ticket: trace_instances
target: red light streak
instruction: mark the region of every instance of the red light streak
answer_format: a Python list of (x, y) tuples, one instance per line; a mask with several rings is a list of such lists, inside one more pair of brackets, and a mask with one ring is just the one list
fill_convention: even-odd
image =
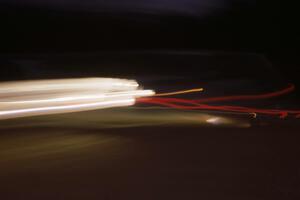
[(207, 98), (194, 100), (175, 98), (162, 98), (158, 97), (148, 98), (141, 98), (137, 99), (137, 103), (141, 103), (154, 104), (173, 108), (177, 109), (194, 110), (209, 110), (229, 112), (243, 113), (247, 113), (252, 115), (257, 114), (269, 115), (278, 116), (281, 118), (285, 118), (289, 115), (295, 115), (296, 118), (300, 118), (300, 110), (271, 109), (255, 108), (241, 106), (219, 105), (212, 105), (204, 104), (202, 103), (221, 102), (225, 101), (250, 100), (259, 100), (272, 98), (284, 95), (291, 92), (295, 89), (294, 85), (290, 84), (287, 88), (277, 91), (263, 94), (253, 95), (243, 95), (227, 96)]

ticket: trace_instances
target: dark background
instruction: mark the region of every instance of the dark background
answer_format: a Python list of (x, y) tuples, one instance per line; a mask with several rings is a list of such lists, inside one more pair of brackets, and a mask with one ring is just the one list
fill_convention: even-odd
[(298, 65), (297, 52), (299, 44), (299, 35), (297, 31), (297, 12), (294, 12), (293, 6), (289, 4), (289, 10), (284, 12), (281, 8), (283, 6), (280, 1), (256, 0), (212, 0), (162, 1), (150, 0), (139, 1), (133, 0), (124, 2), (119, 0), (107, 1), (76, 1), (72, 0), (58, 1), (13, 0), (13, 1), (4, 0), (0, 2), (1, 24), (1, 42), (0, 53), (5, 54), (51, 53), (74, 52), (95, 52), (111, 50), (139, 50), (143, 49), (164, 50), (214, 50), (258, 53), (267, 56), (278, 70), (293, 82), (297, 82), (296, 74)]
[(14, 1), (3, 0), (0, 4), (1, 39), (0, 51), (2, 55), (11, 54), (83, 52), (91, 52), (125, 50), (195, 50), (199, 51), (214, 50), (257, 53), (265, 55), (272, 62), (275, 67), (293, 82), (298, 82), (297, 74), (298, 64), (297, 53), (299, 49), (299, 35), (297, 29), (298, 13), (292, 4), (287, 6), (288, 10), (283, 9), (284, 5), (278, 0), (273, 1), (265, 0), (214, 0), (162, 1), (150, 0), (138, 1), (134, 0), (126, 2), (120, 0), (106, 1), (76, 1), (72, 0), (58, 1), (12, 0)]
[(280, 53), (280, 18), (279, 5), (277, 1), (233, 0), (214, 0), (166, 1), (162, 4), (154, 0), (132, 2), (127, 4), (119, 0), (113, 0), (114, 4), (107, 2), (89, 0), (79, 3), (71, 0), (61, 1), (36, 1), (19, 1), (3, 4), (2, 9), (3, 18), (6, 23), (2, 24), (2, 32), (6, 35), (3, 39), (7, 41), (8, 49), (3, 49), (4, 52), (13, 51), (20, 51), (37, 52), (44, 51), (89, 51), (114, 49), (147, 49), (151, 48), (160, 49), (203, 49), (245, 51), (265, 53)]
[[(2, 41), (1, 52), (5, 53), (14, 52), (57, 52), (68, 51), (75, 52), (124, 49), (188, 49), (205, 50), (209, 49), (218, 50), (254, 52), (277, 56), (288, 50), (281, 47), (281, 23), (282, 19), (279, 1), (231, 0), (216, 0), (160, 1), (152, 0), (137, 1), (133, 0), (126, 3), (119, 0), (114, 0), (110, 2), (89, 0), (82, 2), (67, 0), (63, 1), (51, 0), (40, 1), (28, 0), (22, 1), (14, 0), (1, 3), (1, 19), (5, 23), (1, 23)], [(283, 41), (286, 45), (288, 40), (296, 39), (296, 33), (290, 32), (288, 37)]]
[[(256, 84), (247, 84), (254, 91), (265, 90), (270, 91), (283, 85), (287, 82), (292, 82), (299, 86), (298, 73), (299, 60), (297, 56), (300, 42), (297, 29), (298, 13), (296, 6), (288, 5), (288, 10), (281, 9), (288, 4), (279, 1), (257, 0), (133, 0), (129, 1), (113, 0), (108, 1), (94, 0), (1, 0), (0, 5), (0, 80), (30, 78), (40, 78), (63, 77), (67, 75), (84, 76), (108, 74), (128, 76), (149, 75), (164, 76), (165, 84), (170, 82), (170, 76), (165, 76), (173, 66), (172, 77), (182, 75), (187, 64), (200, 72), (193, 75), (199, 79), (206, 77), (217, 79), (231, 78), (239, 80), (225, 84), (220, 80), (218, 88), (246, 88), (240, 83), (241, 78), (254, 77)], [(81, 118), (74, 123), (74, 114), (65, 115), (70, 125), (65, 125), (62, 116), (42, 117), (11, 121), (1, 121), (0, 132), (0, 199), (238, 199), (299, 199), (299, 121), (291, 118), (284, 120), (273, 118), (249, 119), (254, 125), (248, 129), (181, 126), (157, 126), (133, 128), (105, 129), (89, 126), (89, 117), (97, 121), (90, 113), (77, 113)], [(123, 53), (132, 51), (172, 52), (175, 54), (149, 55), (139, 54), (138, 58), (133, 54)], [(283, 76), (284, 81), (270, 76), (268, 63), (263, 56), (271, 62), (273, 74)], [(259, 81), (261, 77), (274, 80), (269, 86)], [(224, 74), (215, 75), (215, 70), (209, 66), (218, 66)], [(283, 105), (288, 107), (295, 104), (279, 99)], [(205, 52), (216, 52), (222, 53), (207, 57)], [(219, 95), (227, 92), (223, 90), (213, 90)], [(95, 111), (100, 119), (104, 116), (101, 111)], [(212, 73), (200, 73), (205, 67)], [(274, 107), (275, 103), (268, 101), (266, 105)], [(229, 52), (247, 53), (233, 55)], [(259, 54), (250, 59), (252, 53)], [(176, 55), (176, 51), (184, 52)], [(60, 128), (57, 123), (63, 124)], [(105, 68), (98, 66), (111, 66)]]

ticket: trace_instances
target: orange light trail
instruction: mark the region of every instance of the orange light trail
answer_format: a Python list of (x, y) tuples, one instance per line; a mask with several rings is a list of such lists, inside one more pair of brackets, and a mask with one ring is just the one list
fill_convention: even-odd
[(158, 96), (169, 96), (182, 94), (193, 93), (198, 92), (202, 92), (203, 90), (203, 88), (196, 88), (192, 89), (186, 90), (171, 92), (165, 93), (160, 93), (153, 95), (157, 97)]

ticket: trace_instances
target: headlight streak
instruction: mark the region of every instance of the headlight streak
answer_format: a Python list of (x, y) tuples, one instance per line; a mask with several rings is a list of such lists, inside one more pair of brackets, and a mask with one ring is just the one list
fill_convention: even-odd
[[(155, 94), (154, 90), (145, 90), (139, 89), (139, 84), (134, 80), (111, 78), (82, 78), (78, 79), (41, 80), (33, 81), (21, 81), (0, 83), (0, 119), (15, 118), (29, 116), (53, 114), (75, 112), (122, 106), (131, 106), (137, 103), (151, 104), (179, 109), (190, 110), (210, 110), (226, 112), (230, 113), (249, 114), (255, 118), (258, 114), (278, 116), (285, 119), (288, 115), (293, 115), (297, 118), (300, 118), (300, 110), (274, 109), (254, 108), (242, 106), (224, 105), (210, 105), (208, 103), (229, 101), (260, 100), (272, 98), (284, 95), (293, 91), (296, 87), (291, 84), (286, 88), (278, 91), (263, 94), (251, 95), (241, 95), (214, 97), (198, 99), (186, 99), (163, 97), (168, 96), (199, 92), (203, 91), (203, 88), (198, 88), (180, 91)], [(215, 120), (211, 120), (207, 123), (215, 123)]]
[(129, 106), (134, 105), (136, 99), (132, 98), (128, 98), (128, 99), (117, 100), (113, 100), (101, 102), (93, 103), (84, 103), (76, 105), (54, 106), (41, 107), (22, 109), (4, 111), (0, 111), (0, 119), (6, 119), (19, 117), (32, 116), (48, 114), (68, 113), (71, 112), (85, 111), (99, 109), (114, 107)]
[(19, 93), (25, 94), (30, 93), (28, 94), (33, 94), (36, 92), (40, 94), (41, 92), (46, 93), (53, 91), (57, 92), (55, 93), (61, 92), (78, 91), (89, 90), (105, 92), (123, 91), (127, 91), (136, 90), (139, 86), (137, 82), (133, 80), (120, 79), (116, 78), (76, 78), (71, 79), (62, 79), (44, 80), (24, 81), (4, 82), (0, 84), (0, 96), (19, 95)]
[[(68, 102), (81, 101), (85, 101), (104, 100), (112, 98), (122, 98), (129, 97), (133, 96), (138, 97), (153, 95), (154, 93), (153, 91), (149, 90), (136, 90), (132, 91), (124, 92), (119, 92), (107, 93), (96, 95), (98, 94), (91, 94), (96, 92), (92, 91), (87, 94), (83, 92), (79, 93), (75, 93), (69, 94), (67, 93), (64, 95), (65, 97), (50, 98), (46, 99), (45, 98), (33, 100), (23, 100), (15, 101), (18, 99), (14, 99), (14, 101), (0, 101), (0, 105), (2, 105), (7, 104), (5, 105), (14, 104), (23, 104), (37, 103), (35, 104), (42, 103), (51, 103)], [(24, 99), (24, 97), (20, 97), (20, 99)]]
[(4, 83), (0, 84), (0, 119), (16, 118), (20, 117), (42, 115), (64, 113), (75, 112), (99, 109), (134, 105), (136, 98), (154, 95), (154, 91), (150, 90), (142, 90), (138, 88), (138, 83), (134, 80), (103, 78), (83, 78), (79, 79), (67, 79), (53, 80), (31, 81), (21, 81)]

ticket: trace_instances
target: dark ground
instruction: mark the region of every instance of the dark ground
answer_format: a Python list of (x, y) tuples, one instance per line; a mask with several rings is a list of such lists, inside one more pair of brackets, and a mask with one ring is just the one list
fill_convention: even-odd
[(158, 127), (130, 128), (109, 130), (77, 128), (14, 128), (1, 130), (0, 142), (1, 146), (1, 165), (0, 169), (1, 183), (1, 199), (8, 199), (238, 199), (296, 199), (300, 198), (299, 189), (299, 126), (279, 124), (266, 127), (258, 127), (246, 129), (224, 128)]

